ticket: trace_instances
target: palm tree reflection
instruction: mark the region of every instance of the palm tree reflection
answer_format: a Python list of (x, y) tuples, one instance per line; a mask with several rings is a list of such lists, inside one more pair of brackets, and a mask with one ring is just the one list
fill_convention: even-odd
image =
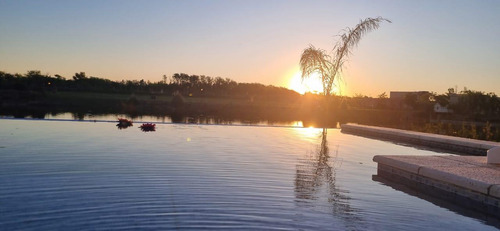
[(323, 207), (327, 204), (331, 205), (333, 215), (349, 221), (358, 220), (360, 218), (356, 216), (357, 212), (350, 204), (350, 198), (348, 195), (348, 191), (340, 189), (336, 182), (336, 170), (341, 167), (341, 161), (338, 157), (338, 149), (335, 153), (335, 156), (331, 157), (327, 139), (327, 129), (323, 129), (321, 136), (320, 134), (321, 143), (318, 148), (317, 152), (313, 153), (299, 162), (296, 169), (295, 188), (295, 197), (299, 205), (315, 207), (317, 205)]

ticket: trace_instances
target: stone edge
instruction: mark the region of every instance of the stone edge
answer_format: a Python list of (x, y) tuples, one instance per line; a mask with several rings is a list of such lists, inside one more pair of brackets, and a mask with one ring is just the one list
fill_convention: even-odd
[(500, 145), (495, 142), (476, 140), (458, 137), (444, 136), (446, 135), (431, 134), (419, 132), (402, 130), (400, 129), (389, 128), (354, 124), (343, 124), (341, 127), (342, 130), (346, 130), (348, 132), (355, 130), (359, 130), (367, 132), (372, 134), (376, 133), (387, 136), (392, 136), (403, 137), (407, 139), (415, 139), (430, 142), (436, 142), (449, 145), (455, 145), (473, 148), (478, 149), (482, 149), (487, 150)]
[(481, 193), (493, 197), (500, 198), (500, 185), (494, 184), (489, 184), (481, 181), (470, 179), (466, 177), (458, 176), (454, 174), (423, 166), (409, 163), (391, 158), (390, 156), (377, 155), (373, 157), (373, 161), (384, 165), (421, 176), (440, 181), (447, 184), (458, 186), (463, 188)]

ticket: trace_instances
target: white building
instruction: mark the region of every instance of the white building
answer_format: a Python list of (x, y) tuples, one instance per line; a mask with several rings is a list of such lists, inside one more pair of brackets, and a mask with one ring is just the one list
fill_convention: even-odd
[(437, 113), (452, 113), (452, 110), (447, 107), (449, 106), (443, 106), (439, 103), (435, 103), (434, 108), (434, 112)]

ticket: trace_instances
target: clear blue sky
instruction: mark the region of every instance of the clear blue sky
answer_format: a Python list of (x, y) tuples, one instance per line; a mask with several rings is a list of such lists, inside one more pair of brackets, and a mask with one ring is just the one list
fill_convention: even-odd
[(298, 64), (301, 52), (310, 44), (331, 51), (339, 33), (346, 27), (354, 27), (361, 19), (380, 16), (390, 19), (393, 23), (385, 23), (377, 30), (367, 34), (362, 40), (345, 67), (343, 93), (349, 95), (359, 93), (372, 96), (395, 90), (426, 90), (442, 93), (450, 87), (466, 88), (500, 94), (500, 1), (462, 1), (458, 0), (404, 1), (240, 1), (236, 0), (220, 1), (76, 1), (18, 1), (0, 0), (0, 70), (13, 73), (24, 73), (28, 70), (39, 70), (43, 73), (58, 74), (70, 78), (76, 72), (84, 71), (89, 75), (117, 80), (128, 79), (142, 79), (159, 82), (164, 74), (169, 76), (178, 72), (231, 78), (239, 82), (256, 82), (288, 87), (290, 79), (298, 70)]

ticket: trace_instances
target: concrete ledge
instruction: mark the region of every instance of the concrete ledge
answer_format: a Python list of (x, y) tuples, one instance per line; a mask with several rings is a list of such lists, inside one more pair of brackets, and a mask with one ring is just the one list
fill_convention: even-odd
[(433, 134), (410, 131), (405, 130), (388, 128), (371, 126), (354, 124), (343, 124), (341, 126), (342, 132), (352, 134), (377, 138), (403, 142), (413, 144), (453, 151), (458, 152), (475, 155), (486, 155), (487, 150), (495, 147), (499, 147), (500, 143), (494, 142), (470, 139), (464, 138)]
[(489, 194), (495, 197), (500, 198), (500, 185), (492, 185), (490, 189), (489, 190)]
[(471, 207), (486, 209), (488, 213), (493, 212), (498, 213), (494, 216), (500, 217), (500, 165), (496, 165), (486, 164), (486, 157), (474, 156), (376, 156), (372, 159), (378, 163), (378, 174), (381, 176), (389, 176), (393, 178), (405, 179), (407, 185), (416, 188), (421, 184), (425, 185), (429, 188), (447, 192), (448, 197), (455, 197), (466, 198), (471, 201), (479, 204)]
[(372, 161), (382, 164), (394, 167), (399, 169), (403, 169), (408, 172), (418, 174), (418, 173), (420, 166), (417, 164), (406, 162), (399, 160), (399, 158), (395, 156), (393, 158), (386, 156), (375, 156)]
[[(488, 195), (488, 189), (492, 184), (481, 180), (475, 179), (470, 175), (471, 173), (475, 174), (475, 170), (479, 170), (478, 169), (467, 167), (468, 168), (445, 167), (432, 168), (430, 167), (422, 167), (421, 172), (420, 170), (419, 175), (427, 177), (431, 179), (437, 180), (458, 186)], [(467, 177), (462, 174), (456, 174), (458, 173), (467, 173)]]

